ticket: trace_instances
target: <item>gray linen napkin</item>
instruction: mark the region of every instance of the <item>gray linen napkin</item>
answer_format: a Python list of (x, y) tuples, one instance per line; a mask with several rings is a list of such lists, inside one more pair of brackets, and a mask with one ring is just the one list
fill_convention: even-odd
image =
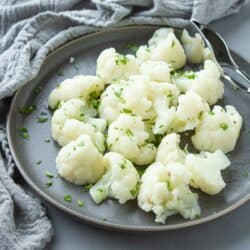
[[(60, 45), (78, 36), (110, 26), (120, 26), (136, 24), (166, 24), (176, 26), (181, 26), (191, 18), (205, 24), (222, 17), (236, 12), (250, 0), (92, 0), (92, 2), (80, 0), (0, 0), (0, 99), (11, 95), (18, 89), (36, 76), (46, 56)], [(5, 165), (0, 157), (0, 250), (11, 249), (42, 249), (52, 236), (52, 227), (39, 200), (27, 193), (12, 180), (11, 175), (14, 164), (8, 146), (3, 122), (6, 112), (0, 109), (0, 137), (1, 147), (6, 159)]]

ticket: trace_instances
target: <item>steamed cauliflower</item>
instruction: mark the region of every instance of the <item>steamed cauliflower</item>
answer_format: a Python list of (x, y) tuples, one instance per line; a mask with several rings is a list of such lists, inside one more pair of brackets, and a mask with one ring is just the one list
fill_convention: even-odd
[(178, 100), (179, 104), (178, 104), (176, 113), (177, 119), (184, 125), (178, 130), (180, 131), (184, 131), (191, 130), (197, 126), (199, 124), (204, 112), (208, 112), (210, 109), (208, 104), (198, 95), (195, 92), (189, 91), (184, 94), (180, 96)]
[[(85, 116), (85, 112), (87, 108), (85, 102), (79, 99), (72, 99), (62, 103), (60, 108), (55, 111), (52, 117), (51, 123), (51, 127), (52, 135), (53, 139), (57, 141), (59, 145), (63, 146), (67, 144), (71, 141), (77, 139), (78, 136), (82, 134), (88, 134), (93, 141), (97, 143), (98, 147), (102, 150), (104, 150), (104, 137), (102, 133), (98, 132), (98, 128), (103, 132), (106, 126), (106, 121), (99, 118), (92, 118)], [(87, 122), (91, 119), (94, 119), (95, 123), (92, 120), (92, 124)], [(100, 123), (102, 126), (97, 127), (95, 124)], [(96, 142), (96, 137), (98, 139)]]
[(193, 219), (200, 215), (200, 208), (198, 202), (198, 194), (192, 193), (188, 186), (190, 179), (190, 175), (184, 165), (179, 163), (170, 163), (166, 165), (159, 162), (155, 162), (147, 168), (141, 178), (141, 183), (138, 195), (138, 206), (143, 210), (147, 212), (152, 211), (156, 216), (155, 221), (161, 223), (165, 223), (166, 218), (174, 214), (180, 213), (184, 218), (189, 219)]
[(173, 81), (182, 92), (186, 92), (186, 91), (190, 90), (201, 96), (209, 105), (211, 105), (215, 104), (218, 100), (222, 98), (224, 91), (224, 86), (222, 82), (220, 80), (220, 70), (215, 62), (214, 62), (210, 60), (206, 60), (204, 64), (204, 69), (198, 72), (190, 74), (187, 73), (174, 75), (173, 80)]
[(156, 134), (162, 134), (166, 133), (169, 129), (173, 121), (176, 117), (176, 108), (174, 107), (177, 103), (178, 97), (180, 93), (180, 92), (176, 86), (172, 84), (163, 82), (151, 82), (150, 85), (151, 89), (150, 93), (150, 99), (152, 100), (154, 112), (155, 112), (155, 119), (153, 129), (153, 133)]
[(220, 150), (218, 150), (213, 153), (205, 152), (198, 155), (188, 154), (186, 160), (186, 168), (190, 171), (191, 175), (190, 185), (191, 185), (195, 188), (200, 188), (204, 192), (210, 195), (214, 195), (220, 192), (226, 185), (223, 179), (221, 174), (221, 170), (226, 169), (230, 164), (230, 162), (226, 155)]
[(77, 139), (71, 142), (65, 146), (60, 150), (56, 159), (56, 166), (59, 173), (61, 177), (72, 183), (79, 185), (94, 183), (104, 174), (106, 162), (102, 154), (101, 154), (93, 143), (91, 139), (88, 135), (80, 135)]
[(195, 134), (192, 138), (192, 142), (196, 149), (200, 150), (213, 152), (218, 149), (220, 149), (225, 153), (232, 151), (235, 147), (241, 129), (242, 123), (242, 118), (236, 109), (232, 106), (228, 105), (225, 110), (219, 106), (215, 106), (211, 112), (204, 113), (203, 117), (200, 123), (196, 129)]
[(127, 159), (138, 165), (143, 165), (150, 164), (154, 160), (156, 151), (155, 147), (152, 143), (147, 143), (148, 136), (150, 135), (146, 132), (144, 124), (140, 117), (133, 116), (126, 114), (121, 114), (109, 127), (108, 131), (107, 144), (110, 151), (119, 153)]
[(166, 82), (170, 82), (171, 81), (170, 77), (171, 67), (170, 65), (162, 61), (147, 61), (143, 63), (142, 63), (140, 67), (140, 71), (142, 75), (148, 76), (152, 81)]
[(85, 100), (83, 101), (88, 101), (88, 100), (94, 92), (96, 99), (100, 94), (102, 90), (103, 92), (104, 86), (104, 82), (99, 78), (95, 76), (85, 75), (80, 75), (73, 77), (74, 78), (64, 80), (59, 86), (52, 91), (50, 95), (48, 100), (49, 106), (53, 109), (55, 109), (58, 105), (61, 102), (76, 98), (79, 98)]
[(184, 164), (186, 156), (186, 153), (181, 149), (179, 145), (180, 143), (180, 135), (175, 133), (173, 133), (166, 135), (161, 141), (161, 142), (158, 147), (156, 155), (156, 161), (158, 161), (164, 164), (167, 164), (173, 162), (177, 162), (182, 163)]
[(104, 159), (107, 160), (106, 172), (90, 190), (90, 194), (93, 199), (97, 203), (101, 202), (108, 197), (110, 197), (118, 200), (121, 205), (129, 200), (136, 199), (139, 186), (140, 179), (136, 169), (131, 162), (119, 154), (114, 152), (110, 152), (104, 155)]
[(190, 36), (187, 30), (184, 29), (182, 33), (182, 35), (181, 40), (184, 47), (185, 53), (186, 53), (188, 62), (196, 64), (200, 63), (204, 58), (204, 42), (200, 34), (196, 33), (194, 37)]
[(110, 83), (115, 80), (124, 79), (131, 75), (133, 75), (139, 73), (139, 67), (135, 58), (133, 55), (124, 55), (117, 53), (115, 49), (114, 48), (110, 48), (103, 51), (102, 51), (97, 60), (97, 65), (96, 74), (106, 83)]

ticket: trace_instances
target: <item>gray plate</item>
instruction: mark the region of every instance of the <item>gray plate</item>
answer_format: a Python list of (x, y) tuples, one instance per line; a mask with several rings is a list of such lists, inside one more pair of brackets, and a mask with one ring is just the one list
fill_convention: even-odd
[[(48, 143), (43, 141), (50, 136), (50, 121), (46, 123), (37, 123), (36, 119), (42, 110), (47, 112), (47, 98), (52, 89), (64, 79), (79, 74), (95, 74), (96, 59), (101, 50), (112, 46), (123, 52), (128, 52), (126, 48), (127, 43), (140, 44), (145, 43), (156, 28), (151, 26), (136, 26), (95, 33), (77, 39), (63, 46), (48, 56), (40, 72), (38, 77), (20, 90), (14, 98), (8, 119), (8, 138), (15, 161), (20, 172), (33, 189), (44, 198), (60, 209), (83, 220), (100, 226), (123, 230), (154, 231), (174, 229), (190, 226), (211, 220), (229, 212), (245, 202), (250, 198), (250, 177), (243, 176), (245, 172), (249, 171), (250, 151), (250, 132), (243, 129), (234, 152), (230, 153), (231, 166), (223, 174), (228, 186), (218, 195), (211, 197), (200, 193), (200, 202), (202, 210), (202, 217), (191, 221), (185, 220), (178, 215), (168, 218), (165, 225), (159, 225), (154, 222), (154, 217), (151, 213), (147, 214), (138, 208), (134, 200), (124, 205), (119, 205), (115, 200), (108, 200), (100, 205), (95, 205), (86, 191), (80, 186), (73, 185), (59, 178), (54, 179), (54, 184), (49, 188), (45, 188), (45, 183), (48, 179), (43, 173), (47, 170), (57, 175), (55, 164), (55, 159), (59, 149), (58, 145), (52, 141)], [(244, 118), (244, 126), (248, 129), (250, 120), (249, 104), (250, 98), (247, 94), (235, 91), (225, 84), (225, 97), (222, 103), (235, 105)], [(33, 104), (37, 105), (37, 110), (27, 117), (18, 113), (18, 107)], [(25, 140), (18, 135), (18, 130), (21, 126), (29, 129), (30, 140)], [(68, 61), (71, 56), (75, 56), (75, 62), (80, 67), (79, 71)], [(65, 194), (71, 194), (73, 198), (72, 203), (66, 203), (63, 198)], [(34, 95), (33, 90), (38, 86), (42, 86), (42, 90), (38, 95)], [(83, 208), (78, 207), (76, 203), (77, 199), (83, 200), (85, 204)], [(36, 166), (36, 161), (42, 160), (41, 166)], [(57, 74), (58, 70), (63, 71), (63, 77)], [(49, 120), (52, 116), (49, 111)]]

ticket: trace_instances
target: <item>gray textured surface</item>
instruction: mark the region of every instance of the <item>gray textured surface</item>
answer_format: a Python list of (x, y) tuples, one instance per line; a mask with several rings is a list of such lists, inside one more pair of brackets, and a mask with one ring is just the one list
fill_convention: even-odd
[[(154, 249), (158, 250), (163, 249), (180, 250), (184, 249), (189, 250), (211, 250), (248, 250), (250, 246), (250, 228), (249, 224), (250, 218), (250, 202), (249, 202), (230, 214), (211, 222), (198, 226), (192, 228), (175, 231), (150, 234), (141, 234), (113, 232), (102, 230), (86, 224), (77, 222), (57, 209), (48, 204), (47, 205), (48, 210), (55, 228), (55, 236), (52, 242), (46, 249), (60, 250), (69, 249), (76, 250), (80, 249), (97, 250), (118, 250), (127, 249), (131, 250), (148, 249)], [(250, 62), (250, 4), (237, 15), (231, 16), (209, 25), (215, 30), (220, 32), (231, 47)]]

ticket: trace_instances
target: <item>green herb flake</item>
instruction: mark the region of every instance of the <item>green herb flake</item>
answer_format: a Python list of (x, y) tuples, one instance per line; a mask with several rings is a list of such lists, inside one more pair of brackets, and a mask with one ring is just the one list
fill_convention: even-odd
[(27, 128), (23, 127), (18, 129), (19, 136), (20, 136), (24, 139), (29, 140), (30, 138), (30, 136)]
[(43, 141), (46, 143), (50, 143), (51, 142), (50, 138), (48, 138)]
[(171, 44), (172, 49), (175, 45), (175, 41), (173, 40)]
[(115, 56), (115, 63), (118, 65), (125, 65), (127, 62), (127, 57), (125, 55), (119, 54), (117, 53)]
[(244, 177), (248, 177), (249, 175), (248, 171), (246, 171), (242, 174)]
[(40, 115), (41, 116), (37, 117), (37, 122), (40, 123), (44, 123), (48, 121), (48, 117), (47, 117)]
[(72, 196), (68, 194), (64, 196), (64, 201), (68, 202), (72, 202)]
[(132, 114), (132, 110), (125, 108), (121, 111), (124, 113), (128, 114)]
[(228, 129), (228, 124), (226, 123), (221, 123), (220, 125), (220, 129), (221, 127), (224, 131)]
[(51, 172), (47, 171), (45, 171), (45, 176), (52, 179), (53, 177), (54, 179), (54, 176)]
[(139, 48), (139, 46), (132, 44), (128, 44), (127, 47), (128, 49), (134, 52), (138, 52), (137, 51)]
[(90, 188), (94, 185), (92, 184), (87, 184), (83, 186), (84, 190), (86, 191), (90, 190)]
[(25, 114), (26, 115), (30, 114), (34, 111), (36, 110), (36, 106), (34, 105), (30, 105), (28, 106), (24, 106), (19, 108), (18, 110), (20, 114)]
[(84, 141), (80, 141), (82, 142), (79, 142), (78, 146), (81, 147), (85, 146), (85, 145)]
[(216, 114), (212, 111), (209, 111), (208, 114), (210, 115), (214, 115)]
[(84, 202), (78, 199), (77, 201), (77, 205), (80, 207), (84, 207)]
[(98, 99), (93, 99), (90, 101), (90, 105), (95, 109), (99, 109), (98, 108), (100, 104), (100, 100)]
[(53, 184), (53, 182), (54, 181), (50, 180), (46, 182), (45, 185), (47, 188), (51, 187)]
[(173, 189), (169, 180), (166, 182), (167, 189), (170, 191), (174, 190)]
[(57, 72), (57, 75), (60, 76), (64, 76), (63, 72), (60, 68)]
[(115, 91), (117, 92), (114, 92), (114, 95), (122, 102), (120, 103), (125, 103), (125, 101), (123, 97), (122, 96), (122, 92), (123, 88), (122, 90), (121, 88), (119, 92)]
[(134, 136), (133, 135), (133, 133), (128, 127), (125, 131), (126, 135), (130, 137)]
[(42, 160), (38, 160), (37, 162), (36, 160), (36, 165), (40, 165), (42, 162)]
[(203, 111), (200, 111), (198, 114), (198, 119), (201, 120), (203, 115)]

